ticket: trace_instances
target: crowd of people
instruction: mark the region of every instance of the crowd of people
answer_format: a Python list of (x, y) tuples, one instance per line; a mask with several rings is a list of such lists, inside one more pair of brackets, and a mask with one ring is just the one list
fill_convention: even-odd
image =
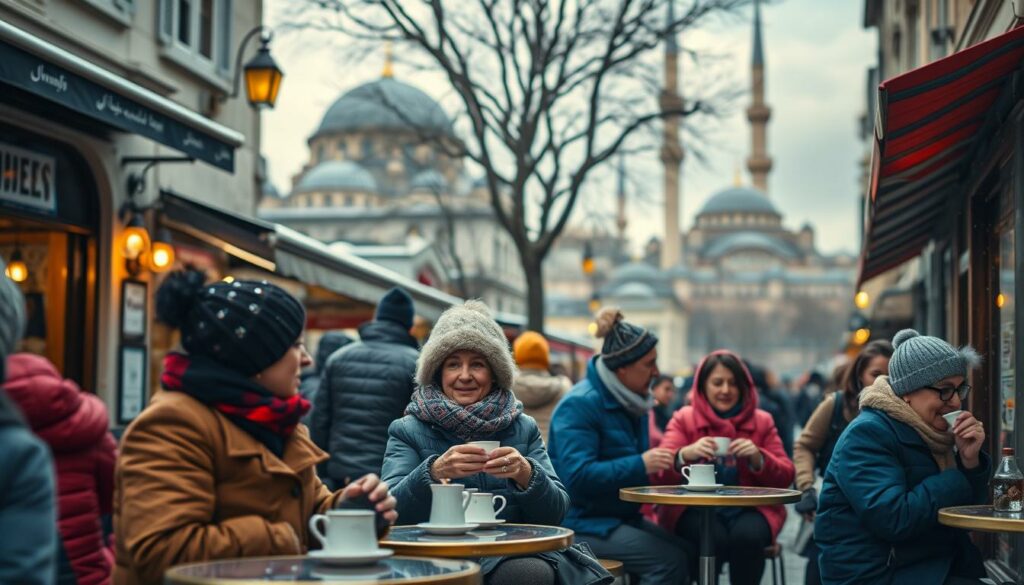
[[(611, 583), (598, 558), (616, 559), (637, 585), (688, 585), (696, 579), (700, 532), (696, 512), (679, 506), (642, 506), (619, 499), (622, 487), (684, 483), (683, 469), (696, 463), (713, 465), (715, 481), (725, 485), (796, 488), (804, 494), (796, 509), (815, 529), (815, 538), (800, 552), (809, 558), (806, 584), (978, 584), (984, 572), (979, 553), (963, 531), (938, 525), (939, 507), (984, 502), (991, 468), (982, 424), (965, 409), (951, 426), (943, 416), (965, 407), (977, 353), (910, 330), (865, 346), (843, 375), (839, 387), (809, 408), (779, 392), (773, 374), (724, 349), (707, 354), (684, 391), (658, 369), (658, 337), (609, 306), (595, 316), (601, 348), (577, 383), (553, 371), (548, 343), (540, 333), (524, 332), (512, 345), (483, 302), (470, 300), (443, 313), (422, 346), (410, 333), (416, 308), (407, 292), (394, 288), (380, 300), (373, 320), (360, 327), (358, 341), (335, 331), (322, 337), (315, 362), (305, 347), (305, 309), (290, 293), (268, 281), (207, 282), (203, 273), (188, 269), (167, 275), (156, 294), (157, 318), (180, 332), (180, 347), (165, 358), (158, 393), (115, 443), (103, 402), (64, 378), (47, 359), (15, 351), (24, 323), (24, 302), (15, 283), (0, 276), (0, 497), (0, 531), (19, 537), (0, 539), (0, 583), (157, 584), (172, 565), (205, 560), (302, 554), (319, 547), (307, 528), (311, 516), (339, 506), (373, 508), (384, 523), (414, 524), (429, 519), (433, 484), (453, 482), (506, 498), (500, 518), (509, 522), (564, 526), (575, 530), (575, 545), (553, 553), (478, 559), (487, 585), (522, 583), (573, 585)], [(776, 541), (788, 513), (782, 505), (716, 509), (712, 531), (718, 567), (735, 585), (759, 584), (765, 568), (763, 550)], [(488, 452), (476, 441), (496, 441), (500, 446)], [(799, 438), (791, 431), (809, 410)], [(715, 439), (729, 439), (724, 452)]]

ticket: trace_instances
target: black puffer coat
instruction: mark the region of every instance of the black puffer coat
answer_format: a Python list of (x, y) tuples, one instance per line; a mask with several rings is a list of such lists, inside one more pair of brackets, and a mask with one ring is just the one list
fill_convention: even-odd
[(334, 488), (369, 473), (380, 474), (387, 443), (389, 424), (402, 417), (414, 388), (413, 380), (418, 354), (417, 341), (398, 324), (388, 321), (373, 321), (360, 326), (360, 341), (349, 345), (334, 353), (323, 370), (320, 389), (316, 394), (310, 428), (311, 436), (318, 446), (329, 453), (330, 459), (320, 469), (320, 477)]

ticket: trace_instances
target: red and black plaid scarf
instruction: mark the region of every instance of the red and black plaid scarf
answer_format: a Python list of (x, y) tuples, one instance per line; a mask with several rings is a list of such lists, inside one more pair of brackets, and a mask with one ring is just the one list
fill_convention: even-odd
[(266, 389), (237, 372), (203, 356), (192, 356), (172, 352), (165, 358), (161, 384), (164, 389), (171, 391), (181, 391), (222, 413), (234, 423), (265, 445), (280, 458), (283, 454), (285, 441), (292, 433), (302, 417), (310, 410), (310, 402), (297, 394), (286, 399), (274, 396)]

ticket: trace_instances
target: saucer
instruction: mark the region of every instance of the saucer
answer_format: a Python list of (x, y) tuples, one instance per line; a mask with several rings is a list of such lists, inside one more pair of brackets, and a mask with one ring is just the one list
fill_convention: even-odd
[(394, 555), (394, 551), (390, 549), (385, 549), (381, 548), (374, 552), (370, 552), (353, 554), (343, 554), (335, 552), (320, 550), (309, 551), (307, 555), (310, 558), (321, 562), (325, 564), (337, 566), (352, 566), (369, 565)]
[(696, 485), (686, 485), (680, 486), (689, 491), (702, 492), (707, 492), (714, 491), (723, 486), (723, 484), (717, 484)]
[(497, 519), (489, 521), (477, 520), (473, 521), (480, 526), (478, 528), (484, 529), (493, 528), (502, 524), (507, 521), (503, 519)]
[(435, 524), (428, 522), (418, 523), (417, 526), (429, 533), (440, 535), (458, 535), (463, 534), (476, 528), (480, 525), (476, 523), (452, 524)]

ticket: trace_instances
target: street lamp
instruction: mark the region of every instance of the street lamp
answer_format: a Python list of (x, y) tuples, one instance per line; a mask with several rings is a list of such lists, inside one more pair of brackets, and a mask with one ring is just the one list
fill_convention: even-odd
[[(250, 105), (258, 109), (274, 107), (284, 73), (278, 66), (270, 54), (269, 45), (272, 38), (272, 30), (262, 25), (253, 29), (247, 33), (240, 44), (236, 60), (234, 83), (232, 94), (221, 97), (221, 102), (238, 96), (241, 75), (244, 71), (246, 85), (247, 97)], [(255, 56), (242, 68), (241, 60), (248, 42), (259, 33), (265, 33), (260, 36), (260, 46)]]

